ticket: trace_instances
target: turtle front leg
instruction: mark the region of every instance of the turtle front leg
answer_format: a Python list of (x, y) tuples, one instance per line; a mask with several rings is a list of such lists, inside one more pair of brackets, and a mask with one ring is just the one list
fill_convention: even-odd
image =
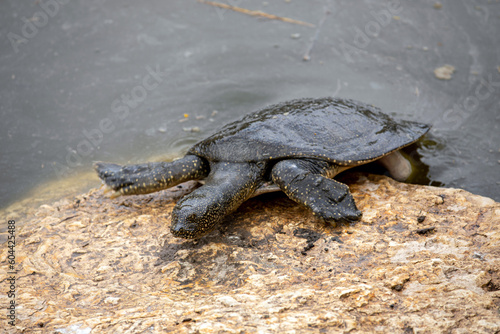
[(227, 215), (238, 208), (242, 203), (248, 199), (261, 184), (264, 171), (263, 167), (253, 163), (228, 163), (220, 162), (211, 164), (209, 176), (205, 180), (205, 184), (180, 200), (174, 208), (172, 214), (172, 218), (171, 233), (175, 236), (190, 239), (200, 238), (215, 228), (223, 219)]
[(115, 191), (113, 197), (121, 195), (127, 195), (146, 194), (168, 188), (189, 180), (204, 178), (209, 174), (209, 165), (207, 161), (195, 155), (187, 155), (181, 159), (170, 162), (154, 162), (139, 164), (122, 166), (116, 164), (100, 162), (95, 163), (94, 167), (100, 179), (109, 187)]
[(339, 171), (339, 167), (324, 161), (309, 159), (296, 159), (294, 160), (284, 160), (277, 163), (272, 170), (272, 178), (274, 183), (291, 199), (310, 208), (314, 214), (329, 223), (344, 222), (350, 222), (359, 220), (362, 214), (357, 208), (349, 189), (346, 185), (329, 178), (334, 176)]

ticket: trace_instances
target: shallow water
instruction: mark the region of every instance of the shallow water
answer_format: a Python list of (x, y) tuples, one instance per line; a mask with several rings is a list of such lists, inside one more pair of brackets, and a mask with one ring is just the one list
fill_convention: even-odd
[[(72, 177), (72, 182), (86, 184), (93, 160), (129, 163), (179, 154), (223, 124), (266, 105), (298, 97), (342, 96), (372, 103), (393, 116), (432, 124), (433, 128), (419, 150), (430, 183), (459, 188), (500, 200), (500, 98), (500, 2), (442, 0), (442, 9), (435, 9), (433, 1), (324, 1), (292, 2), (229, 1), (233, 5), (312, 23), (314, 27), (255, 17), (193, 1), (149, 1), (142, 3), (116, 0), (75, 2), (53, 0), (37, 2), (4, 1), (0, 3), (0, 99), (1, 181), (0, 208), (27, 197), (29, 190), (43, 183)], [(446, 64), (453, 65), (457, 69), (450, 80), (438, 80), (432, 71)], [(49, 193), (54, 199), (63, 196), (57, 189)], [(307, 52), (311, 61), (302, 60)]]

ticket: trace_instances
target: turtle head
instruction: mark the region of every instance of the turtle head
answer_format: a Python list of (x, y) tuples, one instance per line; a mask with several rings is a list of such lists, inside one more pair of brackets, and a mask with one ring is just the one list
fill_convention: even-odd
[(196, 239), (205, 235), (214, 229), (223, 220), (225, 216), (237, 209), (244, 201), (250, 197), (261, 184), (263, 174), (265, 173), (265, 164), (255, 163), (235, 163), (221, 162), (212, 164), (210, 175), (205, 180), (205, 185), (197, 189), (190, 194), (182, 198), (173, 209), (172, 214), (172, 218), (171, 233), (175, 236), (190, 239)]
[(189, 239), (197, 239), (205, 235), (214, 229), (217, 224), (222, 220), (223, 216), (217, 214), (212, 206), (203, 205), (204, 199), (200, 196), (193, 196), (185, 196), (174, 208), (172, 214), (172, 223), (170, 229), (171, 232), (174, 236)]

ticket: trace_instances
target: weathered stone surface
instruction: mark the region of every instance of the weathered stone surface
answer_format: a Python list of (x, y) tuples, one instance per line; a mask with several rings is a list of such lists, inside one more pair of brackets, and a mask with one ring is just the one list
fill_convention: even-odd
[[(18, 234), (17, 327), (1, 325), (10, 332), (109, 333), (125, 332), (136, 333), (176, 332), (183, 333), (299, 332), (402, 333), (494, 333), (500, 331), (500, 203), (461, 190), (427, 187), (398, 183), (386, 177), (357, 174), (350, 177), (350, 186), (359, 207), (364, 213), (362, 222), (349, 226), (332, 227), (316, 221), (310, 213), (281, 195), (270, 194), (249, 200), (215, 232), (197, 242), (173, 238), (167, 230), (176, 194), (166, 190), (157, 194), (107, 199), (100, 190), (94, 190), (73, 200), (65, 200), (41, 207)], [(5, 247), (1, 253), (2, 278), (7, 272)], [(7, 295), (1, 294), (2, 305), (6, 305)], [(1, 312), (2, 324), (6, 324), (5, 312)]]

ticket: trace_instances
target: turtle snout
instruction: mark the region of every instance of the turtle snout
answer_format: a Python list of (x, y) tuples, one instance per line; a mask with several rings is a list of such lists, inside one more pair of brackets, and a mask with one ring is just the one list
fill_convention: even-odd
[[(227, 213), (231, 210), (231, 206), (224, 202), (222, 196), (217, 194), (217, 189), (205, 185), (192, 193), (182, 198), (173, 209), (172, 214), (172, 218), (171, 231), (174, 236), (190, 239), (197, 239), (202, 237), (212, 231), (222, 220)], [(224, 195), (228, 197), (231, 195)]]
[(196, 239), (201, 237), (212, 231), (217, 221), (209, 219), (212, 218), (204, 212), (203, 207), (188, 205), (189, 201), (185, 198), (174, 207), (172, 214), (172, 223), (170, 229), (172, 234), (176, 237), (180, 237), (188, 239)]
[(172, 223), (170, 229), (171, 233), (176, 237), (188, 238), (189, 239), (197, 238), (199, 233), (198, 228), (198, 218), (195, 212), (185, 212), (188, 210), (181, 208), (175, 207), (172, 213)]

